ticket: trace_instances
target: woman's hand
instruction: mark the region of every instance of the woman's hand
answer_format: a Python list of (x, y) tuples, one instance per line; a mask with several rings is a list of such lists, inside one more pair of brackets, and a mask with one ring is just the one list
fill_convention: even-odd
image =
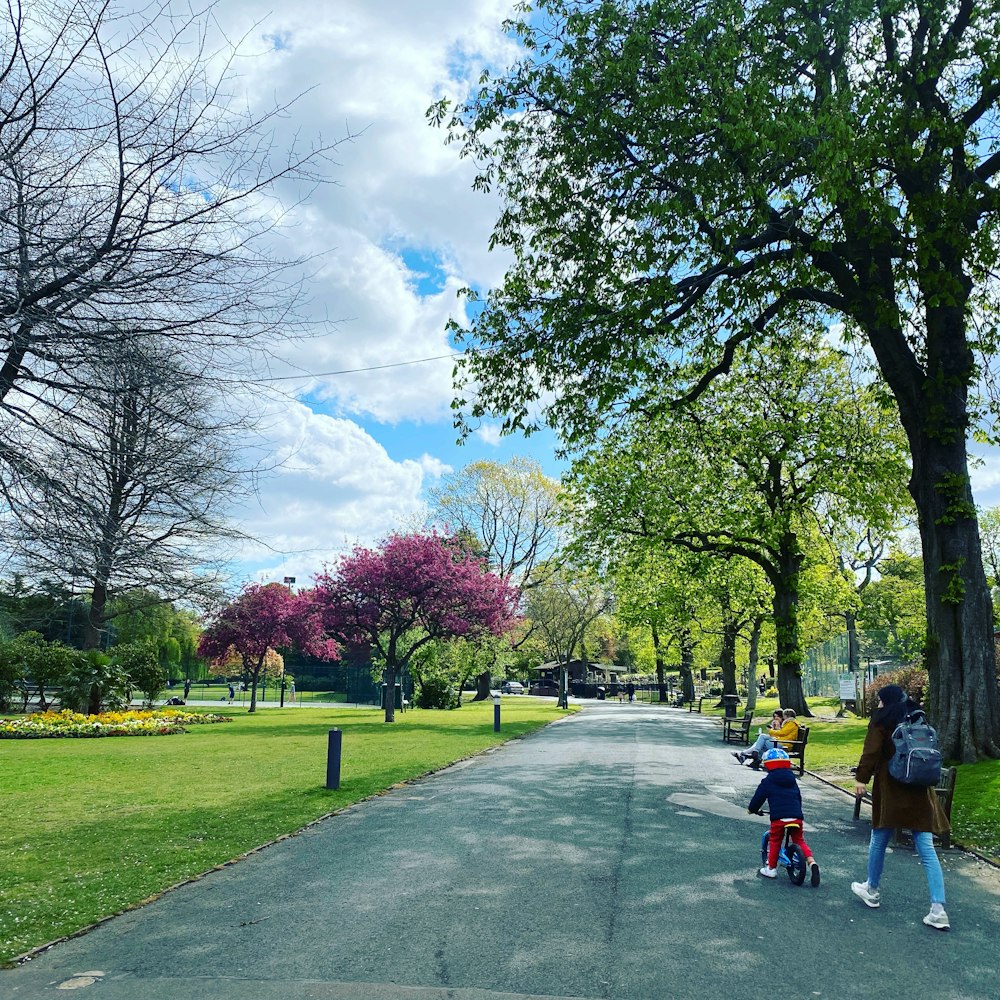
[(867, 784), (857, 781), (855, 787), (855, 793), (856, 797), (861, 797), (867, 793)]

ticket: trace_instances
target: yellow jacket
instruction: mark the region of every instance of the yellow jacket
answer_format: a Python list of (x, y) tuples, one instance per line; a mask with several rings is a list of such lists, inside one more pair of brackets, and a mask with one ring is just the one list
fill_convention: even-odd
[(795, 719), (786, 719), (779, 729), (768, 729), (768, 734), (778, 740), (782, 747), (786, 750), (790, 748), (792, 742), (799, 739), (799, 726)]

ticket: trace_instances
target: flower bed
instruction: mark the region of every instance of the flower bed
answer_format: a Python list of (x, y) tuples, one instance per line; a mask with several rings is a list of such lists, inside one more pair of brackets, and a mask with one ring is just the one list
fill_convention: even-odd
[(184, 732), (187, 725), (232, 721), (229, 716), (168, 710), (155, 712), (139, 711), (108, 712), (97, 715), (85, 715), (64, 710), (59, 712), (35, 713), (24, 718), (0, 719), (0, 739), (61, 738), (88, 738), (114, 736), (165, 735)]

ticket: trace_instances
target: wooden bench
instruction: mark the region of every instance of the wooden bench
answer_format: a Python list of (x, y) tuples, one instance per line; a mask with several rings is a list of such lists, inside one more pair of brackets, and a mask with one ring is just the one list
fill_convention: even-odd
[(800, 776), (804, 774), (805, 766), (805, 752), (808, 741), (809, 733), (809, 727), (800, 725), (798, 730), (799, 736), (797, 740), (788, 742), (783, 742), (781, 744), (788, 754), (790, 760), (798, 760), (798, 773)]
[(753, 717), (752, 712), (747, 712), (740, 718), (726, 716), (723, 720), (723, 741), (727, 743), (737, 743), (741, 745), (749, 745), (750, 741), (749, 734)]
[[(947, 818), (951, 822), (952, 805), (957, 776), (957, 767), (942, 767), (941, 775), (935, 789), (938, 799)], [(852, 820), (859, 821), (862, 802), (871, 805), (872, 800), (870, 791), (861, 796), (855, 796), (855, 801)], [(947, 832), (936, 836), (940, 841), (943, 849), (951, 849), (951, 834)], [(896, 828), (894, 841), (898, 844), (902, 841), (902, 828)]]
[(697, 698), (697, 708), (695, 708), (695, 702), (693, 699), (689, 704), (689, 713), (696, 711), (701, 715), (703, 701), (710, 697), (707, 695), (703, 695)]

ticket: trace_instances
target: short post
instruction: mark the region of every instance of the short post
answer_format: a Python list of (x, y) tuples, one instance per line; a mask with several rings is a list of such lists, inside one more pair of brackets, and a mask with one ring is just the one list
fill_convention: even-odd
[(335, 728), (328, 732), (328, 754), (327, 765), (326, 788), (335, 790), (339, 789), (340, 783), (342, 740), (342, 731)]
[(499, 692), (498, 692), (493, 695), (494, 712), (494, 733), (500, 733), (500, 710), (501, 700)]

